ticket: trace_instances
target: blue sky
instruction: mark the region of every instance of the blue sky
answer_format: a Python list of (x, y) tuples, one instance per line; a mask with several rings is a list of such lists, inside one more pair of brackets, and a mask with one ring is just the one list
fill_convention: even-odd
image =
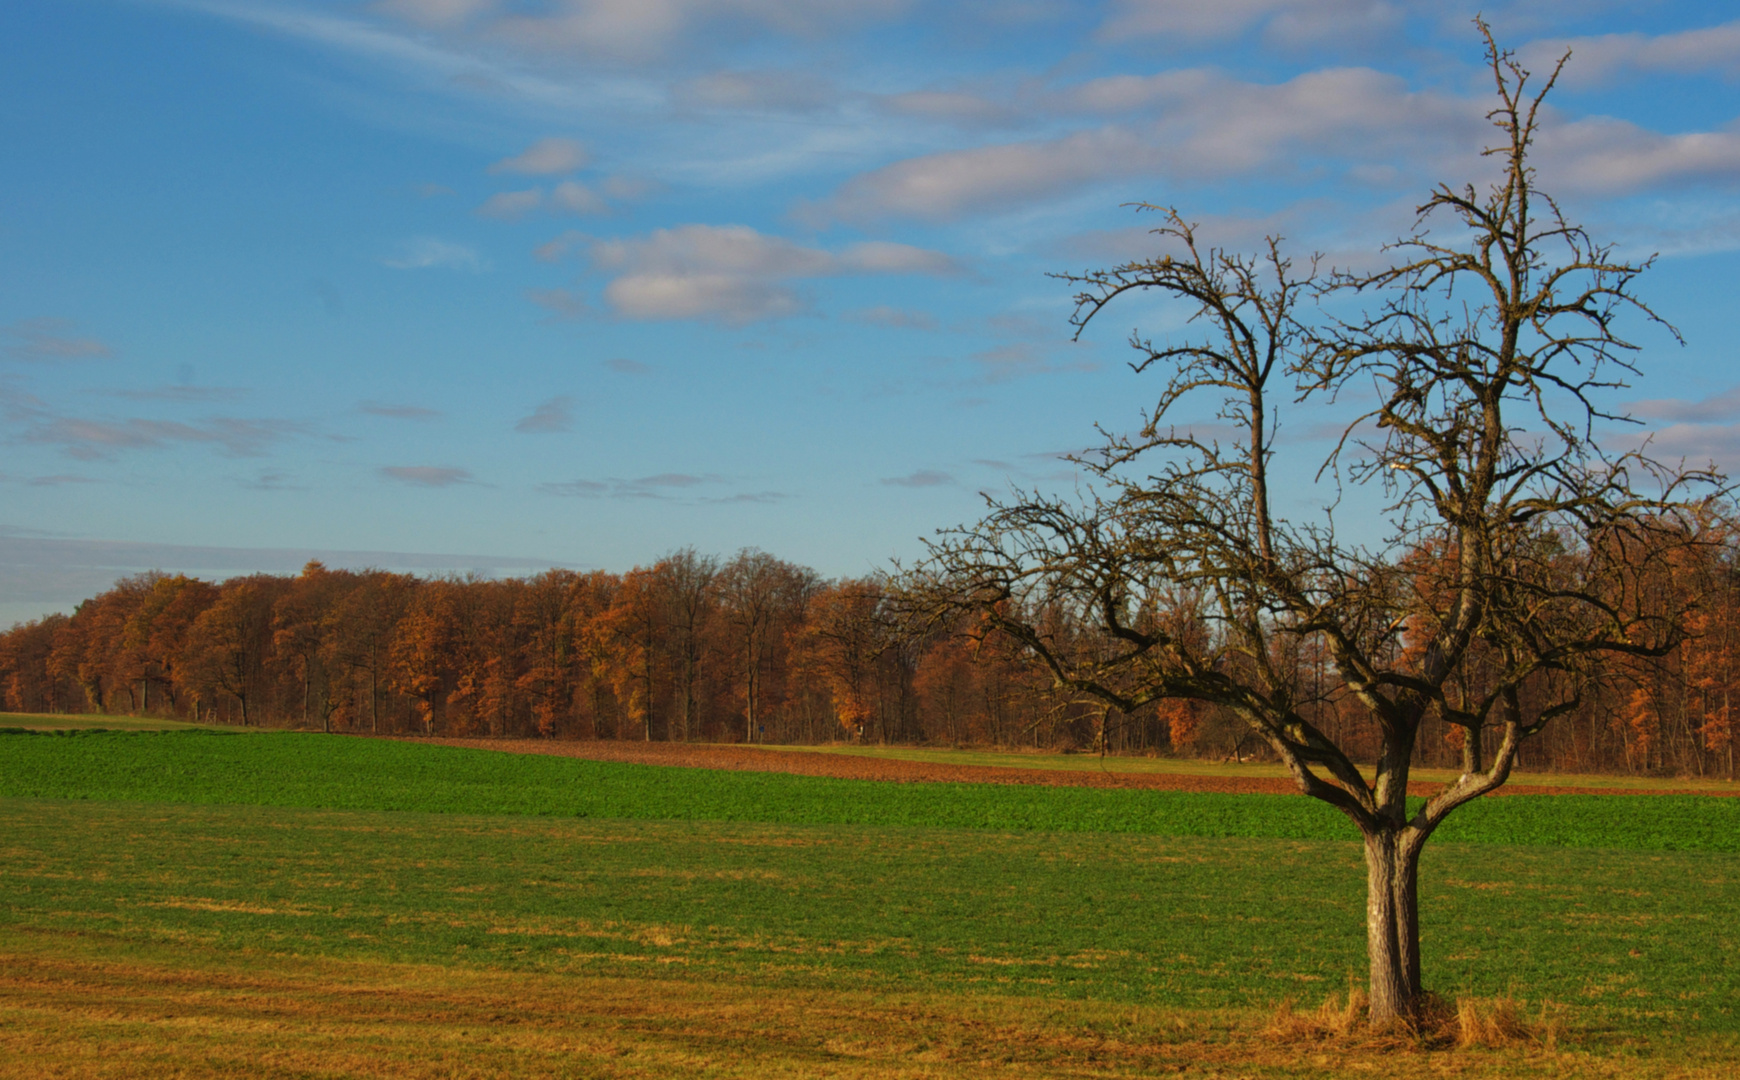
[[(7, 0), (0, 26), (0, 621), (63, 609), (119, 572), (145, 564), (226, 574), (326, 551), (343, 563), (519, 572), (550, 563), (621, 570), (687, 544), (719, 554), (754, 545), (833, 574), (859, 574), (919, 551), (918, 536), (977, 516), (981, 491), (1075, 483), (1060, 454), (1091, 443), (1093, 426), (1131, 427), (1151, 388), (1125, 366), (1127, 331), (1178, 334), (1181, 312), (1157, 298), (1132, 300), (1078, 344), (1068, 340), (1069, 289), (1046, 274), (1111, 264), (1152, 249), (1129, 201), (1175, 204), (1215, 242), (1246, 248), (1270, 232), (1345, 265), (1368, 265), (1434, 181), (1478, 179), (1488, 91), (1470, 18), (1478, 8), (1534, 69), (1574, 51), (1537, 156), (1544, 187), (1629, 256), (1662, 255), (1640, 290), (1688, 341), (1636, 326), (1646, 377), (1620, 395), (1668, 454), (1738, 463), (1740, 398), (1729, 319), (1740, 274), (1740, 21), (1721, 3), (1404, 0), (1002, 0)], [(1325, 498), (1300, 471), (1288, 512), (1313, 514)], [(1320, 450), (1302, 434), (1285, 455), (1304, 463)]]

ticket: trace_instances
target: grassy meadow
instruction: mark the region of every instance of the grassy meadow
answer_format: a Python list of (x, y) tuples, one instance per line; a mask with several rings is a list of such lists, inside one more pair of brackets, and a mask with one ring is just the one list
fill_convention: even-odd
[(1515, 997), (1556, 1020), (1563, 1033), (1498, 1049), (1386, 1049), (1349, 1036), (1312, 1041), (1262, 1034), (1280, 1000), (1314, 1005), (1362, 973), (1363, 867), (1347, 826), (1303, 799), (1068, 788), (889, 784), (772, 774), (700, 772), (310, 735), (169, 732), (0, 736), (0, 1075), (187, 1075), (498, 1076), (1331, 1076), (1371, 1066), (1381, 1075), (1727, 1076), (1740, 1054), (1740, 860), (1733, 800), (1689, 797), (1522, 797), (1497, 801), (1427, 850), (1422, 892), (1427, 982), (1446, 996)]

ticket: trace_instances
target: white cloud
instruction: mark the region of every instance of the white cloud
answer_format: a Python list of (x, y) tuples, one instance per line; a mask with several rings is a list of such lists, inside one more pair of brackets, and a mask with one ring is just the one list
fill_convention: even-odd
[(1292, 46), (1373, 38), (1397, 30), (1406, 14), (1406, 5), (1378, 0), (1120, 0), (1098, 34), (1104, 41), (1153, 36), (1195, 44), (1230, 39), (1259, 28), (1270, 43)]
[[(1659, 460), (1682, 459), (1695, 466), (1712, 463), (1730, 471), (1740, 464), (1740, 423), (1686, 423), (1673, 423), (1647, 434), (1646, 453)], [(1643, 439), (1632, 433), (1626, 433), (1626, 437), (1642, 444)]]
[(1537, 72), (1550, 71), (1567, 50), (1573, 54), (1560, 79), (1565, 85), (1575, 87), (1599, 86), (1625, 75), (1657, 73), (1674, 74), (1713, 73), (1728, 79), (1740, 78), (1740, 21), (1657, 36), (1633, 33), (1537, 40), (1518, 51), (1524, 65)]
[(579, 170), (588, 162), (588, 155), (583, 145), (573, 139), (550, 137), (540, 140), (518, 155), (495, 162), (488, 169), (491, 174), (508, 173), (541, 176), (561, 175)]
[(944, 152), (894, 163), (850, 180), (831, 200), (831, 210), (838, 216), (851, 219), (891, 214), (930, 218), (950, 218), (969, 213), (997, 210), (1050, 196), (1090, 182), (1116, 178), (1152, 167), (1152, 149), (1126, 130), (1107, 129), (1058, 139)]
[(440, 488), (473, 482), (472, 474), (467, 469), (451, 467), (416, 466), (384, 466), (378, 471), (387, 478), (413, 486)]
[(1740, 416), (1740, 385), (1721, 393), (1695, 401), (1680, 399), (1654, 399), (1638, 401), (1631, 405), (1629, 410), (1635, 417), (1681, 424), (1705, 424), (1724, 421), (1731, 421)]
[(514, 431), (522, 433), (557, 433), (571, 431), (573, 427), (573, 398), (566, 396), (556, 396), (542, 403), (530, 414), (515, 424)]
[(593, 241), (588, 249), (593, 267), (615, 275), (605, 289), (605, 300), (617, 314), (634, 319), (717, 319), (733, 324), (797, 314), (806, 306), (790, 285), (795, 280), (853, 274), (951, 274), (959, 269), (947, 255), (906, 245), (878, 242), (855, 244), (838, 253), (806, 247), (741, 226), (690, 225), (658, 230), (641, 238)]
[(383, 260), (383, 264), (393, 269), (448, 269), (482, 272), (489, 267), (476, 251), (467, 247), (430, 237), (422, 237), (408, 241), (401, 246), (401, 252), (397, 257)]
[(1595, 117), (1546, 127), (1538, 139), (1537, 159), (1544, 185), (1550, 190), (1586, 192), (1603, 195), (1631, 194), (1659, 186), (1703, 182), (1732, 184), (1740, 180), (1740, 130), (1667, 134), (1651, 131), (1628, 121), (1605, 117)]
[(840, 254), (836, 262), (841, 271), (861, 273), (951, 275), (960, 272), (959, 264), (951, 257), (939, 252), (904, 244), (878, 241), (868, 241), (851, 245)]
[(1098, 80), (1046, 96), (1043, 107), (1061, 113), (1155, 111), (1152, 120), (1111, 124), (1052, 138), (946, 151), (894, 163), (850, 179), (823, 208), (836, 217), (854, 219), (893, 215), (940, 219), (1001, 210), (1063, 194), (1088, 185), (1146, 177), (1199, 181), (1228, 177), (1303, 174), (1327, 160), (1355, 178), (1379, 175), (1354, 171), (1360, 166), (1389, 165), (1400, 157), (1412, 167), (1440, 171), (1450, 158), (1473, 162), (1484, 134), (1481, 102), (1410, 89), (1400, 77), (1364, 68), (1337, 68), (1308, 72), (1281, 84), (1248, 84), (1211, 71), (1184, 71), (1149, 77)]

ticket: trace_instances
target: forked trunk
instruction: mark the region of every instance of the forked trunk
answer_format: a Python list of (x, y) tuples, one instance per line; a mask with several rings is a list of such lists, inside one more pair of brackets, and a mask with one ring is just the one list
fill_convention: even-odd
[(1367, 923), (1370, 972), (1370, 1021), (1373, 1027), (1385, 1027), (1397, 1022), (1412, 1022), (1418, 1015), (1421, 997), (1417, 883), (1419, 845), (1406, 842), (1398, 829), (1388, 828), (1365, 834), (1365, 855), (1368, 873)]

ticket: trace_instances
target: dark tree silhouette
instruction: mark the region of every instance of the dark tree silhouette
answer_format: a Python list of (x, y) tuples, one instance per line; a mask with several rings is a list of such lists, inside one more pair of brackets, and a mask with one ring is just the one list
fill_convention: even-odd
[[(1416, 875), (1422, 846), (1451, 811), (1505, 784), (1522, 742), (1577, 705), (1602, 656), (1661, 657), (1681, 640), (1686, 613), (1654, 583), (1705, 537), (1700, 493), (1716, 493), (1720, 478), (1598, 446), (1595, 424), (1624, 419), (1603, 410), (1602, 393), (1623, 385), (1638, 349), (1618, 333), (1621, 318), (1656, 319), (1632, 291), (1647, 263), (1624, 262), (1569, 221), (1538, 187), (1528, 156), (1557, 68), (1539, 88), (1480, 22), (1498, 102), (1489, 115), (1500, 136), (1486, 153), (1498, 176), (1486, 189), (1438, 187), (1420, 209), (1418, 231), (1393, 245), (1395, 266), (1363, 276), (1295, 266), (1275, 238), (1255, 257), (1202, 246), (1190, 223), (1171, 210), (1157, 233), (1170, 254), (1076, 277), (1078, 333), (1124, 294), (1155, 289), (1193, 308), (1192, 336), (1176, 344), (1133, 338), (1143, 369), (1165, 380), (1138, 434), (1114, 437), (1080, 462), (1098, 479), (1094, 496), (1072, 500), (1033, 495), (993, 502), (983, 522), (943, 534), (911, 580), (915, 600), (936, 619), (960, 619), (964, 608), (1041, 660), (1060, 691), (1090, 696), (1126, 713), (1178, 698), (1208, 704), (1239, 718), (1286, 764), (1301, 791), (1344, 812), (1365, 839), (1371, 1022), (1411, 1020), (1422, 1003)], [(1318, 475), (1332, 501), (1344, 485), (1380, 492), (1388, 537), (1360, 545), (1337, 536), (1331, 515), (1304, 524), (1276, 515), (1271, 476), (1280, 411), (1339, 409), (1341, 433)], [(1379, 751), (1366, 770), (1314, 717), (1308, 670), (1325, 662), (1378, 733)], [(1408, 780), (1423, 722), (1433, 715), (1463, 731), (1463, 775), (1411, 809)], [(1178, 422), (1206, 398), (1235, 434), (1223, 444)], [(1333, 317), (1362, 302), (1376, 305), (1357, 317)]]

